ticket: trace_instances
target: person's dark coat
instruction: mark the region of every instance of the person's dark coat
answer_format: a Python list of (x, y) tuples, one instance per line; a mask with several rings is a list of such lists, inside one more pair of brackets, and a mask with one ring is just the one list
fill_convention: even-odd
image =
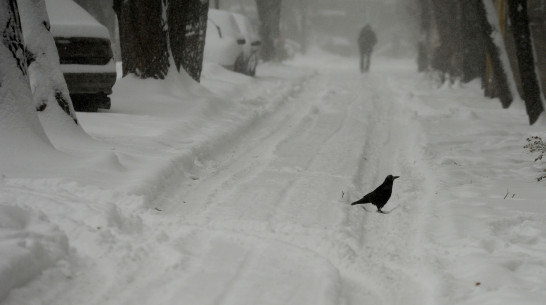
[(360, 71), (363, 72), (369, 71), (370, 66), (371, 62), (371, 55), (373, 48), (377, 42), (377, 38), (373, 30), (370, 25), (367, 25), (361, 29), (358, 39), (358, 43), (360, 52)]
[(373, 48), (377, 42), (377, 38), (376, 35), (372, 29), (370, 25), (367, 25), (361, 29), (358, 40), (359, 48), (361, 53), (371, 53), (373, 49)]

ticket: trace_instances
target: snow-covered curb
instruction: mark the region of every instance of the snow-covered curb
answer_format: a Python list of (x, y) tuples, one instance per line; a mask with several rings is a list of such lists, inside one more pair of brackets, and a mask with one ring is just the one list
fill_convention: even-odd
[[(66, 152), (81, 158), (81, 163), (74, 165), (58, 164), (62, 170), (45, 172), (22, 167), (19, 177), (0, 176), (0, 301), (12, 289), (27, 283), (47, 269), (57, 264), (56, 272), (44, 276), (71, 276), (64, 273), (62, 265), (77, 263), (69, 255), (71, 247), (83, 261), (98, 259), (102, 254), (100, 250), (106, 245), (117, 246), (114, 241), (126, 234), (143, 234), (143, 225), (138, 213), (154, 206), (154, 201), (172, 181), (197, 179), (192, 174), (193, 168), (205, 166), (200, 160), (210, 160), (221, 153), (228, 143), (239, 140), (252, 125), (269, 114), (297, 93), (302, 83), (313, 74), (311, 70), (301, 70), (277, 64), (265, 64), (259, 67), (257, 79), (251, 78), (225, 70), (215, 65), (206, 64), (201, 85), (195, 83), (185, 74), (172, 73), (165, 81), (130, 79), (118, 80), (112, 100), (112, 111), (98, 113), (78, 113), (78, 120), (91, 137), (75, 134), (52, 137), (53, 144)], [(64, 172), (69, 166), (70, 175)]]

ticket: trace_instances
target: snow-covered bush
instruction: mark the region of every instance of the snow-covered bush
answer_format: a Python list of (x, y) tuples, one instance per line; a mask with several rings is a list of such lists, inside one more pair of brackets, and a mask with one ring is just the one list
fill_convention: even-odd
[[(543, 157), (546, 152), (546, 144), (541, 137), (535, 136), (534, 136), (527, 138), (527, 140), (528, 144), (523, 147), (529, 149), (529, 152), (533, 153), (537, 152), (540, 154), (535, 158), (534, 162), (541, 161), (542, 161)], [(546, 178), (546, 174), (543, 175), (537, 178), (537, 181), (541, 181), (542, 179)], [(544, 172), (546, 172), (546, 169), (543, 169)]]

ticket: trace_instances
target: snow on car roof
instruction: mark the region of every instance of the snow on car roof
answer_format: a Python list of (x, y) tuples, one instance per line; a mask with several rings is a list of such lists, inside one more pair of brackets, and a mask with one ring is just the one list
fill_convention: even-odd
[(224, 11), (215, 9), (209, 9), (208, 17), (213, 23), (221, 28), (222, 34), (227, 34), (227, 35), (236, 37), (241, 35), (240, 30), (236, 22), (234, 17), (231, 12)]
[(91, 37), (110, 38), (108, 30), (95, 19), (90, 14), (77, 4), (71, 0), (45, 0), (47, 11), (50, 19), (52, 35), (58, 37)]

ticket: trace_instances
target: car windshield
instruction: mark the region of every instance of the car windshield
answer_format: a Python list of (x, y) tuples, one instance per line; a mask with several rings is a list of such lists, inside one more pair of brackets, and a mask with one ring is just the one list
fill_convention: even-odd
[(240, 35), (240, 32), (236, 22), (231, 14), (226, 12), (222, 12), (214, 10), (209, 10), (209, 17), (212, 23), (220, 27), (221, 31), (221, 35), (226, 35), (235, 37)]

